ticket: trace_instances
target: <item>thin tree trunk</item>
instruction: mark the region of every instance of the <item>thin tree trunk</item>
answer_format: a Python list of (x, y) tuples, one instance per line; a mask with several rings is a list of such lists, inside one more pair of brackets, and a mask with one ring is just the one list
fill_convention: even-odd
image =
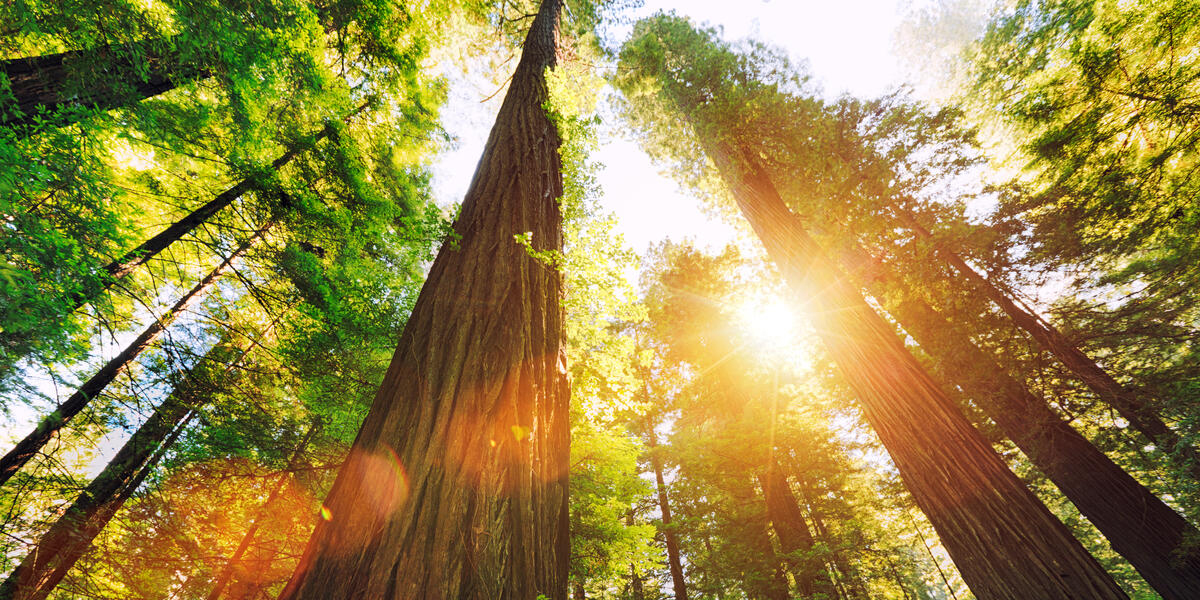
[(833, 268), (797, 218), (791, 213), (755, 158), (711, 139), (701, 139), (732, 191), (736, 202), (795, 293), (806, 299), (809, 314), (819, 336), (859, 398), (866, 417), (889, 452), (908, 489), (934, 525), (963, 576), (980, 600), (1024, 598), (1058, 599), (1085, 598), (1126, 599), (1126, 595), (1069, 532), (1017, 478), (912, 357), (889, 326)]
[[(967, 333), (917, 296), (900, 278), (883, 268), (874, 268), (863, 274), (869, 292), (877, 298), (890, 299), (888, 309), (900, 324), (935, 361), (945, 378), (965, 391), (1001, 429), (1109, 541), (1166, 600), (1200, 599), (1200, 550), (1188, 541), (1200, 538), (1198, 530), (1138, 482), (1050, 409), (1045, 401), (1033, 395), (1021, 382), (1009, 376), (993, 357), (972, 343)], [(859, 249), (855, 263), (879, 264)]]
[(856, 600), (868, 600), (868, 594), (861, 580), (850, 566), (839, 546), (832, 537), (824, 523), (821, 512), (810, 496), (807, 483), (803, 477), (797, 476), (802, 499), (812, 520), (816, 537), (829, 548), (832, 555), (832, 569), (840, 573), (841, 579), (839, 595)]
[(825, 524), (820, 511), (809, 495), (806, 482), (802, 478), (798, 477), (801, 494), (813, 523), (814, 530), (818, 539), (830, 549), (832, 556), (832, 570), (840, 574), (840, 582), (835, 579), (835, 584), (840, 588), (839, 593), (843, 598), (858, 600), (869, 600), (868, 594), (861, 580), (850, 566), (839, 546), (831, 536)]
[[(638, 571), (635, 565), (631, 562), (630, 567), (632, 600), (645, 600), (643, 579), (641, 575)], [(634, 515), (634, 511), (630, 510), (626, 516), (626, 526), (631, 527), (635, 524)]]
[(923, 548), (925, 549), (949, 594), (953, 600), (958, 600), (957, 595), (948, 577), (943, 569), (939, 561), (926, 540), (923, 532), (914, 519), (906, 513), (915, 533), (920, 541)]
[(653, 428), (649, 428), (646, 438), (652, 467), (655, 476), (656, 494), (661, 514), (662, 530), (665, 542), (674, 595), (674, 600), (688, 600), (687, 587), (682, 566), (681, 556), (677, 537), (672, 525), (672, 516), (661, 461), (655, 452), (658, 445), (657, 436)]
[(933, 243), (936, 254), (958, 271), (967, 280), (1004, 311), (1015, 324), (1026, 332), (1044, 349), (1053, 355), (1104, 402), (1113, 408), (1137, 430), (1179, 464), (1187, 469), (1193, 479), (1200, 481), (1200, 456), (1195, 447), (1187, 443), (1161, 419), (1149, 400), (1120, 384), (1102, 367), (1089, 357), (1054, 326), (1020, 305), (1004, 291), (976, 271), (954, 252), (941, 247), (928, 230), (907, 210), (897, 207), (895, 211), (901, 222), (922, 238)]
[(897, 569), (893, 560), (889, 557), (885, 558), (885, 559), (893, 579), (893, 580), (901, 591), (905, 600), (909, 600), (910, 597), (917, 598), (916, 594), (911, 594), (907, 586), (904, 582)]
[(122, 447), (101, 473), (92, 481), (43, 536), (21, 563), (0, 586), (0, 598), (7, 600), (44, 600), (75, 564), (90, 548), (93, 541), (117, 511), (136, 490), (182, 431), (193, 410), (191, 399), (183, 394), (172, 393)]
[[(781, 548), (796, 580), (800, 597), (807, 598), (817, 593), (828, 594), (833, 593), (833, 583), (823, 571), (822, 564), (811, 556), (814, 545), (814, 539), (785, 476), (773, 460), (765, 472), (758, 475), (766, 504), (768, 517), (779, 540)], [(802, 559), (797, 554), (809, 555)]]
[(459, 243), (444, 246), (435, 260), (374, 403), (324, 506), (330, 519), (320, 522), (281, 599), (534, 599), (539, 593), (557, 599), (568, 596), (568, 512), (569, 392), (562, 338), (561, 275), (514, 238), (529, 233), (535, 252), (554, 252), (562, 250), (560, 138), (544, 107), (549, 98), (544, 72), (556, 64), (560, 0), (544, 0), (531, 26), (522, 55), (455, 226)]
[(0, 460), (0, 486), (5, 483), (40, 450), (68, 421), (79, 413), (113, 381), (184, 312), (201, 297), (232, 264), (235, 260), (244, 254), (272, 225), (267, 224), (241, 245), (172, 306), (162, 317), (157, 319), (150, 325), (118, 355), (109, 361), (51, 414), (42, 419), (33, 432), (23, 439)]
[(276, 484), (251, 521), (250, 526), (219, 576), (212, 590), (208, 596), (208, 600), (218, 600), (230, 582), (235, 582), (228, 597), (232, 599), (241, 599), (250, 597), (244, 592), (252, 585), (249, 568), (241, 562), (262, 524), (267, 521), (274, 504), (282, 494), (287, 483), (299, 465), (302, 454), (307, 448), (312, 438), (318, 431), (321, 425), (317, 418), (294, 449), (283, 473), (281, 473)]
[(573, 600), (586, 600), (586, 594), (585, 590), (584, 583), (581, 579), (576, 579), (573, 583), (573, 591), (572, 596)]
[[(256, 177), (250, 177), (242, 180), (174, 223), (166, 229), (146, 240), (119, 258), (104, 266), (102, 284), (88, 293), (76, 296), (69, 313), (92, 301), (115, 283), (194, 230), (237, 199), (248, 192), (259, 188), (260, 182)], [(328, 124), (305, 141), (289, 149), (271, 163), (268, 171), (277, 172), (301, 154), (314, 148), (318, 142), (334, 134), (335, 128)], [(342, 121), (347, 121), (367, 108), (368, 104), (364, 103)]]
[[(254, 176), (242, 180), (174, 223), (166, 229), (146, 240), (119, 258), (102, 267), (98, 284), (71, 296), (69, 306), (62, 314), (69, 314), (90, 303), (136, 269), (191, 232), (246, 193), (260, 188), (260, 181)], [(328, 124), (306, 141), (288, 150), (272, 162), (269, 170), (277, 172), (301, 154), (313, 148), (321, 140), (333, 134), (335, 130)], [(28, 344), (27, 336), (21, 332), (0, 331), (0, 347), (11, 353), (20, 353), (23, 344)], [(347, 121), (367, 108), (369, 103), (364, 103), (342, 121)], [(0, 366), (0, 375), (4, 368)]]
[[(209, 76), (207, 69), (179, 64), (176, 57), (158, 52), (148, 42), (107, 46), (39, 56), (0, 60), (0, 70), (8, 79), (15, 102), (0, 112), (0, 126), (15, 128), (26, 136), (34, 130), (28, 126), (36, 123), (36, 117), (45, 118), (50, 125), (61, 127), (77, 122), (86, 112), (59, 113), (62, 108), (77, 107), (104, 111), (135, 103), (171, 90), (179, 84)], [(135, 61), (132, 55), (143, 55), (144, 64)]]
[[(747, 529), (743, 531), (747, 538), (743, 541), (748, 549), (759, 558), (758, 564), (763, 568), (763, 572), (755, 573), (762, 579), (750, 579), (745, 586), (748, 597), (766, 600), (788, 600), (789, 593), (787, 580), (783, 565), (774, 548), (768, 530), (768, 518), (765, 510), (752, 512), (745, 520)], [(761, 506), (757, 495), (750, 486), (750, 480), (746, 480), (744, 488), (735, 488), (733, 494), (739, 505), (753, 511)]]

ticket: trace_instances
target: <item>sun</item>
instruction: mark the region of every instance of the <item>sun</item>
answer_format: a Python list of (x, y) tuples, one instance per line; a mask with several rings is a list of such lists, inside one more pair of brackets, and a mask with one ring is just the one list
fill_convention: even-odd
[(736, 312), (737, 319), (746, 334), (749, 342), (759, 346), (766, 350), (779, 350), (796, 342), (797, 329), (794, 309), (779, 297), (752, 297), (738, 305)]

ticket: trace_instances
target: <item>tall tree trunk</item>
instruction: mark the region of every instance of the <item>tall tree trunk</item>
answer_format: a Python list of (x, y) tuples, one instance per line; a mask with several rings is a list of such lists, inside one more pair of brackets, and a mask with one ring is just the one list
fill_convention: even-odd
[(239, 545), (219, 575), (212, 590), (208, 596), (208, 600), (219, 600), (226, 586), (233, 582), (228, 597), (232, 599), (247, 599), (251, 597), (247, 592), (254, 586), (253, 567), (241, 563), (244, 556), (249, 549), (260, 527), (267, 521), (276, 501), (283, 493), (286, 485), (298, 468), (302, 455), (306, 450), (311, 440), (320, 428), (320, 421), (316, 418), (304, 436), (294, 449), (283, 472), (252, 520)]
[(235, 260), (244, 254), (272, 225), (267, 224), (241, 245), (172, 306), (166, 313), (151, 324), (120, 353), (109, 361), (51, 414), (42, 419), (34, 430), (22, 440), (0, 460), (0, 486), (5, 483), (40, 450), (68, 421), (79, 413), (113, 381), (184, 312), (201, 297), (232, 264)]
[(782, 550), (796, 580), (800, 597), (807, 598), (819, 592), (827, 595), (833, 592), (833, 583), (823, 571), (821, 562), (810, 556), (801, 559), (797, 554), (811, 554), (814, 546), (814, 538), (804, 518), (798, 503), (785, 476), (773, 460), (766, 470), (758, 476), (766, 504), (768, 517), (779, 541)]
[(1200, 456), (1195, 447), (1187, 443), (1160, 418), (1151, 401), (1119, 383), (1102, 367), (1089, 357), (1055, 327), (1031, 311), (1020, 306), (1010, 295), (976, 271), (957, 254), (941, 246), (929, 231), (907, 210), (895, 206), (895, 211), (901, 222), (923, 239), (933, 244), (936, 254), (958, 271), (968, 281), (1003, 310), (1016, 325), (1025, 331), (1045, 350), (1053, 355), (1104, 402), (1112, 407), (1138, 431), (1187, 470), (1195, 480), (1200, 481)]
[[(975, 345), (959, 325), (950, 321), (923, 300), (897, 276), (883, 267), (863, 271), (869, 293), (888, 302), (887, 309), (935, 362), (946, 379), (966, 392), (976, 403), (1081, 512), (1166, 600), (1200, 599), (1200, 550), (1187, 540), (1200, 539), (1200, 532), (1087, 440), (1016, 379), (1009, 376), (993, 357)], [(863, 264), (879, 264), (859, 249), (854, 261)]]
[(441, 249), (400, 339), (394, 358), (349, 456), (324, 504), (330, 520), (320, 522), (282, 599), (429, 599), (560, 598), (567, 597), (569, 396), (562, 337), (561, 274), (531, 254), (514, 236), (530, 233), (535, 252), (559, 251), (562, 247), (560, 138), (544, 107), (549, 97), (544, 72), (556, 64), (560, 0), (543, 0), (527, 36), (522, 55), (455, 226), (460, 242)]
[(646, 435), (647, 445), (650, 451), (650, 460), (655, 477), (656, 493), (663, 527), (662, 531), (665, 542), (674, 595), (674, 600), (687, 600), (688, 596), (677, 535), (672, 526), (672, 516), (661, 461), (655, 450), (658, 446), (657, 435), (651, 426)]
[(807, 300), (809, 315), (819, 336), (859, 398), (864, 413), (891, 456), (909, 490), (934, 525), (967, 583), (980, 600), (1023, 598), (1062, 599), (1078, 598), (1123, 599), (1127, 596), (1066, 529), (1018, 479), (913, 358), (889, 326), (837, 272), (782, 199), (755, 157), (710, 138), (700, 139), (719, 168), (741, 210), (795, 293)]
[[(0, 110), (0, 126), (17, 128), (23, 135), (33, 132), (28, 126), (36, 123), (35, 117), (43, 117), (52, 125), (61, 127), (76, 122), (83, 113), (59, 113), (62, 108), (75, 107), (108, 110), (135, 103), (171, 90), (179, 84), (209, 76), (209, 71), (203, 68), (180, 64), (175, 56), (156, 50), (153, 43), (135, 43), (108, 46), (39, 56), (0, 60), (0, 70), (8, 79), (15, 102)], [(165, 41), (159, 41), (165, 46), (170, 44)]]
[(186, 394), (172, 393), (126, 443), (42, 537), (21, 563), (0, 586), (0, 600), (44, 600), (91, 546), (93, 541), (124, 503), (136, 490), (182, 431), (193, 410), (192, 398)]

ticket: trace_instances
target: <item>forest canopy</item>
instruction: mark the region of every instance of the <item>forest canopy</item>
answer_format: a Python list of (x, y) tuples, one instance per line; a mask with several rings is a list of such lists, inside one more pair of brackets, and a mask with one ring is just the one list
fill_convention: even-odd
[[(1200, 136), (1200, 4), (1193, 0), (932, 0), (909, 4), (888, 23), (907, 81), (858, 67), (882, 92), (828, 90), (830, 68), (756, 19), (745, 36), (705, 18), (707, 4), (597, 0), (16, 0), (0, 9), (0, 600), (87, 599), (957, 600), (1200, 599)], [(878, 14), (835, 22), (833, 9), (739, 6), (737, 18), (782, 14), (835, 33), (818, 39), (842, 53), (871, 53), (866, 37)]]

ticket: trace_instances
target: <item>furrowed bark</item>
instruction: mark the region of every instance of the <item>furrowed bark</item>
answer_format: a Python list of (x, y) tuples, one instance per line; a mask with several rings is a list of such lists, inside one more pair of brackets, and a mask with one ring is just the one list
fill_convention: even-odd
[(911, 494), (929, 517), (967, 583), (980, 600), (1103, 598), (1123, 600), (1127, 596), (1050, 512), (1022, 484), (908, 352), (890, 326), (846, 282), (785, 204), (758, 161), (726, 144), (702, 137), (701, 142), (724, 178), (742, 212), (795, 293), (805, 299), (812, 325), (859, 398), (865, 416), (890, 454)]
[(53, 437), (68, 421), (79, 413), (113, 381), (184, 312), (201, 297), (232, 264), (235, 260), (244, 254), (272, 225), (268, 224), (241, 245), (173, 305), (163, 316), (152, 323), (120, 353), (108, 362), (50, 415), (44, 418), (31, 433), (24, 438), (0, 460), (0, 486), (5, 483), (49, 442)]
[(810, 556), (802, 559), (796, 554), (813, 552), (814, 539), (785, 476), (773, 460), (766, 472), (759, 474), (759, 481), (766, 504), (768, 516), (796, 582), (800, 596), (806, 598), (818, 593), (829, 595), (834, 593), (833, 582), (823, 570), (823, 564)]
[(530, 232), (535, 251), (559, 251), (562, 246), (560, 198), (562, 194), (558, 133), (543, 108), (549, 96), (543, 72), (555, 65), (560, 1), (545, 0), (533, 21), (520, 60), (455, 225), (459, 246), (443, 245), (404, 330), (392, 362), (350, 454), (324, 505), (330, 520), (320, 522), (282, 599), (533, 599), (539, 594), (558, 599), (568, 596), (568, 388), (562, 339), (561, 274), (533, 256), (514, 237)]
[(1193, 479), (1200, 481), (1200, 455), (1195, 447), (1185, 442), (1161, 418), (1149, 400), (1119, 383), (1102, 367), (1088, 356), (1054, 326), (1022, 307), (1004, 291), (976, 271), (957, 254), (939, 245), (931, 233), (908, 211), (896, 206), (895, 211), (902, 223), (924, 240), (933, 243), (936, 254), (955, 269), (968, 281), (1003, 310), (1013, 323), (1025, 331), (1045, 350), (1053, 355), (1104, 402), (1115, 409), (1134, 428), (1190, 473)]
[[(1016, 379), (1009, 376), (994, 358), (973, 343), (966, 332), (918, 297), (899, 277), (879, 267), (863, 274), (868, 292), (878, 298), (891, 298), (887, 309), (937, 364), (945, 378), (965, 391), (1021, 450), (1101, 532), (1117, 552), (1127, 559), (1165, 600), (1200, 598), (1200, 551), (1187, 541), (1200, 539), (1200, 532), (1087, 440)], [(857, 250), (859, 264), (879, 264), (861, 250)], [(886, 288), (900, 293), (886, 294)]]
[(312, 438), (320, 428), (320, 420), (315, 420), (300, 442), (295, 447), (284, 471), (264, 502), (255, 515), (241, 541), (219, 576), (212, 590), (208, 596), (208, 600), (218, 600), (231, 581), (237, 580), (230, 591), (229, 598), (240, 599), (249, 597), (244, 591), (254, 584), (248, 580), (254, 579), (250, 569), (242, 563), (243, 559), (259, 529), (269, 517), (271, 510), (298, 466), (301, 458)]

